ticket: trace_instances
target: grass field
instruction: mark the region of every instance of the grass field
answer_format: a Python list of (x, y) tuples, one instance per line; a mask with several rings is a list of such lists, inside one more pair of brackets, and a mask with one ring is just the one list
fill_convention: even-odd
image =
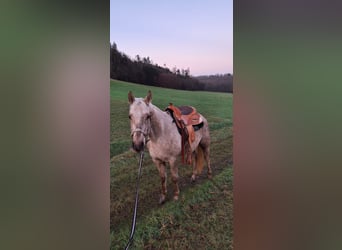
[(130, 233), (131, 219), (134, 205), (136, 180), (138, 169), (139, 155), (130, 150), (131, 141), (128, 114), (128, 106), (127, 93), (131, 89), (136, 97), (145, 97), (148, 90), (152, 90), (153, 98), (152, 103), (163, 110), (171, 102), (178, 106), (189, 105), (196, 107), (198, 111), (206, 117), (209, 123), (211, 139), (211, 158), (213, 173), (213, 179), (208, 181), (205, 170), (195, 184), (189, 182), (192, 171), (191, 166), (182, 165), (179, 160), (180, 192), (180, 199), (176, 202), (172, 201), (173, 186), (168, 178), (168, 198), (164, 205), (158, 205), (160, 185), (160, 179), (157, 170), (147, 152), (142, 170), (139, 195), (139, 203), (136, 230), (133, 243), (130, 249), (232, 249), (233, 242), (232, 213), (233, 209), (232, 130), (232, 95), (226, 93), (200, 92), (175, 90), (135, 84), (112, 80), (110, 84), (111, 108), (111, 134), (110, 142), (111, 170), (111, 196), (110, 219), (111, 249), (124, 249)]

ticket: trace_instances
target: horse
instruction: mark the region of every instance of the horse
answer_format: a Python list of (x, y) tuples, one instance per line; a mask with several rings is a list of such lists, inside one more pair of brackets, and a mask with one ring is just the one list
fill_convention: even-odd
[[(167, 162), (170, 167), (171, 177), (174, 187), (174, 194), (173, 199), (178, 200), (180, 191), (178, 184), (178, 168), (176, 164), (176, 160), (182, 151), (182, 140), (175, 123), (169, 113), (160, 109), (156, 106), (152, 104), (152, 93), (150, 90), (145, 98), (136, 98), (130, 90), (128, 93), (130, 126), (132, 142), (132, 147), (135, 152), (142, 152), (146, 146), (152, 159), (158, 170), (161, 181), (161, 192), (159, 204), (164, 204), (167, 193), (166, 182), (167, 178), (166, 167)], [(206, 118), (200, 114), (203, 121), (203, 125), (199, 130), (195, 131), (195, 139), (191, 144), (191, 156), (193, 168), (191, 179), (193, 183), (196, 179), (196, 175), (202, 171), (205, 159), (207, 166), (207, 175), (210, 180), (212, 176), (212, 170), (210, 164), (210, 140), (209, 127)]]

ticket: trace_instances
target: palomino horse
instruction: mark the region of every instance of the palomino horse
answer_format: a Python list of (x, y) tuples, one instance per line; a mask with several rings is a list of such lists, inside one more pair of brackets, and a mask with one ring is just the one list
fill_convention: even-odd
[[(181, 153), (181, 137), (175, 124), (172, 117), (168, 113), (161, 110), (151, 103), (152, 99), (152, 94), (150, 90), (145, 98), (135, 98), (130, 90), (128, 94), (128, 100), (130, 105), (129, 110), (129, 116), (131, 129), (132, 145), (133, 149), (137, 152), (143, 151), (145, 144), (149, 151), (151, 157), (158, 169), (161, 180), (162, 188), (159, 203), (162, 204), (165, 200), (167, 192), (166, 183), (166, 163), (169, 163), (172, 180), (174, 184), (174, 200), (178, 200), (179, 196), (178, 177), (178, 169), (176, 163), (176, 159)], [(193, 172), (191, 177), (191, 181), (195, 181), (196, 177), (203, 169), (203, 157), (207, 163), (207, 174), (210, 179), (212, 171), (210, 165), (210, 159), (209, 155), (210, 149), (210, 139), (208, 123), (206, 119), (201, 115), (203, 122), (203, 127), (195, 132), (195, 139), (191, 145)]]

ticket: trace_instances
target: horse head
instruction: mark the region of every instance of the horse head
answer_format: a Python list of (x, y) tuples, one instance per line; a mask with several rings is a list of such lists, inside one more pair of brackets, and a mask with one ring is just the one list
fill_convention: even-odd
[(150, 90), (145, 98), (135, 98), (130, 90), (128, 96), (128, 100), (130, 105), (129, 110), (129, 115), (131, 131), (132, 143), (132, 147), (137, 153), (143, 150), (145, 145), (149, 139), (149, 135), (151, 127), (151, 119), (152, 113), (150, 108), (150, 104), (152, 99), (152, 94)]

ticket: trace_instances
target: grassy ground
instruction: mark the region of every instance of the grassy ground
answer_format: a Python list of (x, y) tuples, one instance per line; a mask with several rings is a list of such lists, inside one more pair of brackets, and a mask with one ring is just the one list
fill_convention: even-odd
[(168, 201), (163, 205), (158, 205), (160, 182), (158, 172), (147, 152), (145, 157), (140, 185), (138, 214), (137, 225), (133, 244), (131, 249), (232, 249), (233, 230), (232, 225), (232, 205), (233, 201), (232, 188), (233, 175), (232, 166), (232, 95), (224, 93), (200, 92), (174, 90), (134, 84), (112, 80), (110, 89), (111, 101), (111, 189), (111, 249), (123, 249), (129, 237), (135, 194), (136, 179), (138, 171), (138, 155), (129, 150), (130, 145), (127, 92), (131, 89), (136, 97), (145, 97), (148, 90), (152, 91), (154, 104), (163, 110), (171, 101), (176, 105), (192, 105), (208, 119), (211, 137), (211, 157), (213, 172), (213, 180), (207, 180), (205, 170), (195, 184), (190, 184), (191, 167), (179, 163), (180, 187), (180, 200), (176, 202), (172, 201), (173, 188), (168, 179)]

